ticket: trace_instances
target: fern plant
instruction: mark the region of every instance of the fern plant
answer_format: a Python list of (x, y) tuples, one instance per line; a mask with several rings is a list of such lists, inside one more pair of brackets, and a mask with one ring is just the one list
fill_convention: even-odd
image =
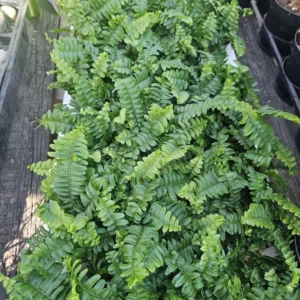
[[(225, 44), (231, 42), (239, 56), (245, 52), (245, 45), (237, 33), (239, 16), (249, 12), (239, 8), (236, 0), (163, 0), (128, 1), (124, 0), (59, 0), (61, 10), (72, 27), (70, 36), (53, 41), (52, 59), (56, 65), (57, 82), (52, 85), (66, 89), (73, 98), (70, 107), (58, 106), (41, 118), (40, 124), (53, 133), (63, 134), (51, 145), (50, 159), (30, 166), (31, 170), (45, 177), (41, 187), (46, 200), (38, 209), (38, 214), (45, 225), (28, 241), (28, 248), (22, 252), (18, 275), (14, 278), (0, 277), (11, 299), (166, 299), (170, 300), (191, 299), (298, 299), (300, 294), (298, 287), (300, 272), (294, 255), (289, 246), (293, 234), (300, 234), (300, 211), (285, 195), (283, 181), (275, 170), (279, 167), (287, 169), (291, 174), (295, 173), (295, 160), (288, 149), (281, 143), (263, 116), (281, 117), (300, 125), (300, 120), (291, 114), (260, 106), (247, 67), (237, 63), (236, 67), (226, 64)], [(264, 256), (264, 250), (270, 247), (276, 248), (276, 257)]]

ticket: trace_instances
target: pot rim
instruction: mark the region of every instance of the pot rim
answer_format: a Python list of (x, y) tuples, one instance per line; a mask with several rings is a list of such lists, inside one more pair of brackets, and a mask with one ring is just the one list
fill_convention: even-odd
[(300, 50), (300, 41), (298, 44), (297, 39), (298, 35), (299, 37), (299, 42), (300, 40), (300, 27), (296, 32), (294, 40), (294, 42), (299, 52)]
[[(268, 13), (263, 17), (263, 21), (264, 25), (268, 31), (272, 34), (273, 38), (277, 40), (278, 41), (288, 44), (292, 44), (290, 43), (293, 41), (285, 40), (273, 34), (268, 27), (266, 23), (266, 18), (268, 14)], [(299, 31), (300, 33), (300, 27), (297, 31), (297, 32)]]
[[(273, 11), (271, 12), (278, 18), (284, 22), (286, 22), (286, 23), (296, 27), (300, 27), (300, 15), (298, 14), (296, 14), (282, 6), (282, 4), (278, 1), (280, 0), (271, 0), (270, 3), (269, 11)], [(282, 18), (284, 15), (286, 19), (282, 20)]]

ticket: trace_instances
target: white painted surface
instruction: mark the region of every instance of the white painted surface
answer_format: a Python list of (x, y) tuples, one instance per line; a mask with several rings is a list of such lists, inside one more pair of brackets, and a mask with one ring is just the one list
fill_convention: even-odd
[(3, 14), (10, 19), (13, 20), (16, 18), (17, 13), (16, 9), (10, 6), (4, 6), (6, 5), (3, 6), (2, 5), (0, 9)]
[(228, 44), (226, 47), (227, 57), (227, 63), (232, 66), (237, 67), (236, 60), (237, 62), (237, 57), (235, 52), (232, 46), (230, 45), (232, 44)]
[(5, 61), (7, 54), (7, 52), (5, 50), (1, 49), (0, 50), (0, 63), (3, 63)]
[(66, 90), (64, 93), (63, 102), (63, 104), (69, 107), (70, 107), (70, 103), (72, 98), (71, 97)]

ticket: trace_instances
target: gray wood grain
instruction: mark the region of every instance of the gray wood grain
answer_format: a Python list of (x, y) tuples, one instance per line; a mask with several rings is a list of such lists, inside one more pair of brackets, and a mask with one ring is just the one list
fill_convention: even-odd
[[(37, 20), (27, 21), (28, 37), (28, 47), (24, 69), (19, 85), (15, 87), (20, 102), (16, 108), (10, 129), (3, 162), (0, 169), (0, 270), (8, 275), (12, 275), (15, 271), (16, 262), (27, 238), (34, 233), (39, 223), (34, 214), (38, 203), (42, 202), (42, 196), (39, 189), (41, 179), (27, 170), (27, 166), (34, 162), (47, 159), (47, 154), (50, 134), (32, 122), (41, 117), (51, 106), (52, 92), (46, 88), (54, 80), (53, 76), (49, 76), (45, 73), (54, 68), (50, 58), (51, 45), (46, 41), (45, 33), (59, 26), (59, 18), (54, 12), (53, 8), (45, 1), (41, 1), (41, 17)], [(0, 286), (0, 300), (5, 299), (3, 291)]]

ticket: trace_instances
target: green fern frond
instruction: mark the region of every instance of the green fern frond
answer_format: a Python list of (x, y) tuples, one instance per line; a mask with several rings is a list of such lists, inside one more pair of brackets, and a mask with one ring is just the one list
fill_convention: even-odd
[(127, 0), (102, 0), (98, 1), (92, 0), (91, 3), (91, 8), (94, 12), (95, 15), (98, 20), (99, 21), (103, 21), (101, 20), (106, 19), (108, 20), (114, 15), (119, 14), (117, 13), (121, 11), (122, 5)]
[(166, 208), (169, 211), (179, 220), (180, 224), (182, 224), (182, 227), (190, 225), (191, 219), (188, 215), (189, 214), (188, 210), (183, 201), (176, 201), (168, 199), (164, 199), (162, 202), (162, 203)]
[(108, 54), (105, 52), (101, 53), (100, 53), (98, 57), (94, 63), (92, 64), (93, 68), (90, 72), (94, 74), (103, 78), (105, 77), (108, 70), (108, 60), (109, 62)]
[(159, 187), (157, 191), (157, 197), (161, 198), (163, 196), (167, 194), (169, 195), (169, 196), (172, 200), (176, 200), (177, 198), (177, 194), (181, 189), (185, 183), (185, 177), (184, 175), (177, 172), (172, 171), (170, 172), (165, 172), (162, 176)]
[(239, 57), (243, 56), (246, 52), (246, 45), (244, 40), (238, 36), (234, 38), (233, 43), (234, 49), (236, 52), (238, 56)]
[(161, 152), (163, 159), (163, 161), (162, 161), (164, 165), (170, 162), (181, 158), (184, 157), (188, 149), (188, 147), (184, 146), (180, 146), (176, 145), (176, 142), (171, 140), (172, 141), (167, 141), (163, 144), (161, 148)]
[(179, 21), (184, 23), (188, 25), (192, 25), (193, 23), (193, 19), (189, 16), (186, 15), (182, 12), (174, 9), (170, 9), (162, 13), (161, 17), (161, 21), (167, 29), (173, 29), (175, 24)]
[(222, 271), (226, 266), (226, 262), (224, 252), (220, 240), (220, 236), (214, 231), (206, 231), (206, 233), (201, 236), (201, 247), (202, 255), (198, 267), (201, 272), (203, 279), (208, 282), (212, 282), (214, 277), (217, 277), (218, 272)]
[(179, 222), (174, 215), (164, 207), (156, 203), (155, 203), (151, 205), (151, 207), (149, 213), (145, 219), (144, 218), (144, 223), (148, 223), (150, 222), (152, 226), (154, 226), (156, 230), (162, 229), (164, 233), (168, 231), (170, 232), (175, 231), (181, 231), (181, 226)]
[(201, 213), (203, 210), (203, 205), (204, 199), (199, 197), (197, 197), (197, 186), (195, 182), (193, 181), (189, 182), (191, 183), (186, 183), (178, 193), (178, 196), (183, 198), (189, 200), (193, 207), (193, 208), (197, 210), (197, 213)]
[(182, 70), (168, 70), (170, 71), (165, 71), (163, 74), (163, 76), (167, 78), (173, 88), (175, 88), (181, 91), (182, 90), (186, 90), (188, 86), (188, 83), (189, 75), (188, 71)]
[(163, 265), (163, 252), (162, 248), (158, 245), (158, 236), (157, 232), (154, 227), (130, 226), (130, 234), (125, 237), (124, 242), (124, 246), (122, 251), (124, 259), (126, 264), (119, 265), (123, 272), (121, 275), (123, 277), (128, 277), (127, 279), (130, 287), (133, 287), (140, 282), (149, 275), (149, 272), (153, 272), (159, 267)]
[(199, 197), (205, 199), (207, 198), (205, 197), (213, 198), (217, 198), (217, 197), (225, 194), (229, 192), (226, 186), (218, 176), (215, 170), (211, 170), (202, 175), (195, 181), (197, 186), (197, 190), (199, 193)]
[(149, 95), (148, 97), (154, 102), (163, 107), (167, 105), (171, 104), (172, 96), (170, 88), (166, 84), (154, 83), (153, 83), (150, 88)]
[[(119, 15), (112, 15), (112, 16), (108, 23), (110, 27), (106, 27), (101, 31), (101, 35), (102, 39), (101, 38), (100, 42), (104, 47), (105, 51), (109, 51), (110, 50), (106, 48), (109, 47), (113, 47), (117, 45), (124, 39), (125, 35), (125, 29), (127, 26), (127, 16), (123, 14)], [(116, 13), (115, 11), (114, 14)]]
[(49, 226), (50, 230), (54, 230), (53, 235), (56, 236), (60, 236), (61, 233), (67, 232), (71, 234), (71, 238), (77, 243), (82, 246), (83, 244), (87, 245), (96, 246), (99, 242), (99, 237), (95, 228), (95, 222), (89, 222), (89, 218), (82, 213), (78, 214), (74, 217), (75, 216), (67, 214), (58, 206), (57, 202), (51, 201), (48, 203), (44, 203), (38, 210), (38, 214), (43, 222)]
[(101, 220), (102, 221), (104, 226), (110, 231), (114, 231), (118, 228), (122, 228), (128, 224), (128, 222), (125, 218), (125, 214), (118, 212), (117, 213), (119, 206), (115, 205), (115, 202), (112, 200), (107, 196), (100, 198), (97, 207), (98, 212), (98, 216)]
[(264, 290), (258, 288), (254, 288), (254, 286), (249, 293), (248, 292), (247, 297), (252, 300), (256, 300), (265, 299), (265, 295)]
[(144, 13), (148, 11), (148, 0), (135, 0), (134, 2), (133, 9), (136, 11), (134, 12), (140, 13)]
[(78, 36), (78, 39), (83, 38), (87, 41), (91, 42), (95, 42), (96, 38), (97, 29), (91, 23), (86, 11), (84, 7), (84, 3), (80, 0), (58, 0), (57, 3), (66, 14), (66, 19), (68, 24), (72, 24), (74, 33), (74, 36)]
[(279, 205), (285, 210), (293, 214), (297, 217), (300, 218), (300, 208), (298, 207), (288, 199), (284, 196), (280, 194), (272, 193), (273, 194), (265, 195), (264, 196), (265, 199), (269, 199), (274, 201)]
[(190, 120), (186, 120), (181, 122), (178, 122), (182, 129), (186, 130), (193, 139), (196, 139), (200, 137), (204, 130), (207, 124), (207, 121), (199, 118), (191, 118)]
[(63, 268), (62, 263), (68, 255), (73, 255), (75, 250), (74, 245), (71, 241), (65, 240), (59, 238), (51, 239), (48, 232), (48, 235), (44, 238), (43, 242), (33, 249), (23, 251), (21, 254), (22, 261), (18, 265), (21, 275), (26, 275), (33, 271), (37, 270), (40, 274), (46, 278), (53, 276), (57, 276), (61, 273)]
[(274, 239), (276, 248), (281, 251), (287, 265), (292, 273), (292, 280), (286, 287), (288, 292), (292, 293), (295, 289), (299, 283), (300, 279), (300, 269), (299, 269), (296, 261), (295, 260), (295, 255), (293, 251), (291, 249), (289, 245), (289, 242), (282, 235), (278, 228), (277, 230), (272, 232), (271, 235), (272, 239)]
[(250, 204), (249, 210), (245, 212), (244, 216), (241, 219), (242, 224), (247, 224), (247, 225), (259, 227), (269, 229), (273, 229), (274, 225), (271, 219), (270, 218), (269, 212), (266, 207), (261, 204), (251, 203), (253, 204)]
[(50, 225), (52, 226), (50, 227), (55, 229), (60, 227), (63, 226), (64, 222), (64, 218), (65, 214), (57, 202), (50, 200), (49, 203), (45, 203), (41, 206), (38, 209), (38, 214), (45, 223)]
[(237, 234), (242, 234), (243, 230), (243, 228), (239, 215), (235, 213), (231, 213), (233, 214), (228, 214), (224, 215), (225, 221), (222, 225), (221, 230), (222, 231), (229, 233), (230, 235)]
[(55, 165), (55, 163), (54, 161), (49, 159), (50, 160), (44, 161), (40, 161), (31, 165), (27, 167), (30, 171), (32, 171), (38, 175), (43, 176), (47, 175), (48, 176)]
[(180, 272), (175, 275), (172, 281), (172, 282), (176, 288), (181, 287), (182, 294), (186, 297), (190, 297), (194, 298), (197, 294), (197, 293), (203, 286), (202, 278), (201, 274), (198, 270), (195, 265), (187, 263), (183, 260), (178, 263)]
[(148, 156), (143, 158), (143, 161), (138, 162), (137, 166), (134, 169), (132, 176), (136, 178), (154, 179), (159, 173), (160, 168), (161, 170), (162, 164), (162, 152), (159, 150), (157, 150)]
[(143, 215), (144, 215), (143, 210), (144, 207), (140, 207), (137, 203), (133, 202), (129, 202), (126, 210), (125, 213), (128, 217), (132, 219), (133, 223), (138, 224), (141, 222)]
[(72, 64), (75, 64), (84, 57), (82, 44), (78, 42), (78, 40), (74, 37), (66, 37), (57, 40), (54, 45), (54, 48), (57, 53), (61, 59)]
[(210, 12), (203, 24), (201, 28), (203, 39), (202, 38), (201, 43), (206, 49), (212, 44), (214, 44), (213, 41), (216, 35), (218, 27), (218, 24), (216, 16), (214, 12)]
[(89, 154), (87, 148), (87, 142), (83, 134), (80, 129), (76, 129), (60, 138), (54, 142), (54, 145), (50, 145), (55, 152), (50, 152), (48, 156), (54, 157), (57, 163), (54, 171), (56, 175), (54, 182), (54, 190), (61, 201), (70, 201), (74, 196), (78, 196), (83, 190), (85, 179), (87, 161)]
[(33, 271), (23, 276), (16, 276), (14, 280), (12, 280), (0, 274), (0, 281), (3, 281), (3, 283), (9, 293), (9, 298), (15, 300), (28, 299), (32, 298), (32, 294), (37, 298), (42, 299), (46, 299), (61, 300), (65, 299), (69, 291), (69, 286), (65, 283), (66, 277), (66, 273), (62, 273), (58, 276), (48, 278), (47, 280), (36, 271)]
[(98, 96), (103, 96), (104, 92), (99, 89), (101, 93), (97, 93), (93, 88), (93, 82), (82, 76), (78, 76), (73, 79), (74, 80), (74, 84), (75, 92), (73, 97), (74, 99), (72, 103), (72, 105), (77, 102), (79, 107), (86, 107), (90, 106), (92, 107), (96, 107), (99, 105), (99, 101)]
[(215, 98), (195, 108), (197, 111), (192, 114), (199, 115), (205, 111), (209, 108), (225, 110), (230, 109), (239, 112), (243, 114), (243, 119), (241, 120), (241, 124), (245, 124), (244, 131), (245, 136), (249, 138), (254, 143), (256, 148), (266, 151), (271, 152), (270, 147), (272, 148), (279, 160), (281, 160), (289, 169), (293, 174), (296, 163), (289, 150), (283, 145), (282, 145), (277, 137), (275, 137), (272, 129), (270, 125), (265, 122), (262, 118), (249, 104), (244, 102), (240, 102), (233, 98), (229, 99), (225, 99), (221, 97), (215, 97)]
[(174, 117), (173, 108), (172, 104), (167, 106), (168, 107), (162, 108), (156, 104), (153, 104), (147, 115), (145, 115), (145, 119), (147, 120), (147, 124), (145, 121), (144, 125), (147, 130), (152, 133), (156, 136), (158, 136), (166, 132), (169, 126), (169, 121), (171, 121)]
[(157, 145), (157, 142), (156, 137), (154, 137), (152, 133), (144, 132), (139, 132), (134, 138), (134, 139), (137, 144), (140, 151), (145, 152), (149, 150), (151, 150), (151, 148)]
[(275, 109), (269, 106), (263, 106), (259, 111), (259, 113), (263, 116), (270, 116), (277, 117), (279, 118), (288, 120), (294, 123), (300, 124), (300, 118), (293, 114)]
[(93, 175), (89, 180), (89, 182), (87, 186), (86, 185), (86, 190), (85, 192), (80, 194), (80, 197), (81, 203), (84, 208), (84, 212), (86, 216), (90, 219), (92, 219), (96, 210), (99, 194), (100, 196), (100, 190), (99, 192), (102, 182), (102, 181), (97, 175)]
[(0, 274), (0, 281), (5, 289), (7, 293), (12, 300), (22, 300), (22, 296), (24, 295), (24, 291), (22, 294), (17, 292), (15, 288), (16, 280), (10, 278), (5, 276), (1, 273)]
[(184, 106), (180, 106), (176, 108), (176, 116), (178, 121), (181, 122), (188, 121), (193, 118), (198, 117), (207, 113), (208, 109), (205, 104), (207, 103), (203, 102), (199, 102), (201, 103), (191, 104), (187, 104)]
[(300, 221), (297, 217), (293, 216), (288, 216), (284, 218), (282, 218), (282, 222), (287, 225), (288, 229), (291, 230), (292, 234), (295, 235), (300, 235)]
[(249, 181), (248, 185), (250, 190), (256, 191), (260, 191), (265, 190), (266, 186), (266, 183), (267, 175), (256, 171), (251, 167), (249, 168), (248, 179)]
[(166, 244), (169, 253), (173, 252), (171, 251), (175, 251), (182, 257), (184, 257), (189, 260), (193, 260), (195, 257), (195, 255), (199, 254), (198, 246), (197, 245), (193, 245), (191, 236), (187, 234), (186, 233), (180, 241), (172, 240), (168, 240)]
[(225, 220), (224, 217), (221, 216), (216, 214), (211, 214), (204, 217), (199, 220), (199, 221), (200, 228), (203, 228), (204, 232), (215, 231), (216, 231), (221, 227)]
[(70, 281), (72, 288), (73, 295), (79, 296), (83, 299), (90, 300), (94, 300), (108, 298), (112, 299), (117, 296), (116, 285), (111, 285), (107, 286), (105, 281), (101, 277), (100, 275), (95, 275), (89, 278), (88, 279), (86, 275), (89, 269), (82, 269), (81, 262), (77, 260), (73, 262), (71, 258), (67, 257), (65, 260), (65, 264), (67, 269)]
[(133, 77), (134, 77), (134, 82), (138, 89), (143, 90), (147, 88), (151, 85), (152, 81), (152, 77), (150, 75), (149, 77), (149, 72), (147, 68), (143, 66), (142, 66), (135, 70)]
[(136, 126), (140, 126), (143, 120), (144, 113), (144, 109), (142, 101), (140, 97), (140, 91), (136, 85), (135, 84), (134, 79), (130, 77), (125, 79), (120, 79), (116, 81), (115, 86), (118, 91), (122, 108), (125, 108), (128, 113), (129, 114), (130, 114)]
[(188, 165), (188, 169), (191, 174), (195, 175), (200, 174), (204, 163), (204, 159), (203, 155), (198, 155), (190, 161), (189, 161)]
[(141, 17), (135, 20), (130, 24), (129, 24), (127, 29), (126, 30), (129, 37), (132, 41), (140, 37), (139, 36), (145, 32), (147, 28), (149, 28), (159, 22), (160, 18), (160, 12), (155, 12), (157, 13), (147, 13), (145, 14)]
[(53, 111), (49, 111), (41, 118), (40, 123), (46, 130), (50, 130), (51, 134), (57, 133), (61, 133), (63, 134), (67, 133), (73, 129), (77, 119), (75, 115), (73, 115), (63, 112), (59, 109), (53, 109)]
[(271, 153), (267, 155), (262, 151), (261, 152), (256, 150), (257, 151), (250, 150), (246, 152), (245, 157), (250, 160), (254, 162), (257, 166), (260, 166), (269, 167), (273, 158), (273, 156)]
[(122, 74), (130, 75), (132, 73), (131, 66), (131, 60), (129, 59), (121, 59), (114, 61), (114, 63), (110, 66), (119, 73)]
[(81, 114), (84, 116), (83, 120), (88, 130), (87, 129), (88, 134), (90, 134), (95, 138), (107, 137), (107, 131), (109, 127), (111, 122), (110, 117), (110, 107), (108, 103), (105, 103), (100, 111), (96, 111), (92, 110), (88, 111), (81, 110)]

